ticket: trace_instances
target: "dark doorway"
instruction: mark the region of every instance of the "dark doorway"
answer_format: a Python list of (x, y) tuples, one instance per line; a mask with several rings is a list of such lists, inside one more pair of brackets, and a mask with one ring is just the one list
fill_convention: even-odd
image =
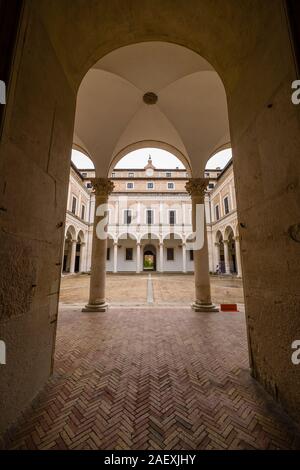
[(148, 247), (146, 246), (144, 250), (143, 261), (143, 270), (146, 271), (156, 271), (156, 251), (154, 247)]

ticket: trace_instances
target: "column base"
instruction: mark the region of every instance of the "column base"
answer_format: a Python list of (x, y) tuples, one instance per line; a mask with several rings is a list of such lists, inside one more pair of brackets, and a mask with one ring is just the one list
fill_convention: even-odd
[(215, 305), (211, 303), (207, 304), (205, 303), (201, 303), (197, 301), (195, 301), (191, 306), (192, 309), (197, 312), (219, 312), (219, 310)]
[(107, 311), (108, 305), (106, 302), (101, 303), (103, 304), (87, 304), (83, 309), (82, 307), (82, 312), (103, 312)]

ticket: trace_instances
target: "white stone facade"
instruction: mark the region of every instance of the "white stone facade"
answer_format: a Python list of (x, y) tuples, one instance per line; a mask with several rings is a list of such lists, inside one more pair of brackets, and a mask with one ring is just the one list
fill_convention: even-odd
[[(141, 272), (149, 269), (161, 272), (194, 272), (193, 254), (189, 240), (192, 234), (191, 200), (185, 188), (188, 176), (186, 170), (175, 169), (163, 170), (154, 168), (150, 160), (144, 170), (129, 169), (124, 170), (114, 169), (111, 175), (115, 188), (108, 201), (108, 219), (107, 272)], [(239, 254), (238, 229), (235, 192), (232, 162), (223, 170), (206, 170), (205, 175), (209, 181), (205, 202), (205, 209), (209, 254), (209, 268), (212, 273), (237, 274), (241, 276), (240, 258)], [(77, 170), (73, 164), (71, 168), (66, 219), (66, 238), (63, 262), (63, 273), (89, 272), (91, 268), (92, 238), (95, 200), (91, 187), (90, 180), (94, 175), (94, 170)]]

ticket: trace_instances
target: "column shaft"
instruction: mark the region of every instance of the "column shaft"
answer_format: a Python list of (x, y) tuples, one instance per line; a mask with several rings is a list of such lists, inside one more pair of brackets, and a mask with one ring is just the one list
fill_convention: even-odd
[(136, 272), (139, 273), (140, 273), (140, 250), (141, 252), (140, 247), (141, 249), (140, 244), (141, 243), (137, 243), (136, 250), (137, 250), (136, 267)]
[(228, 240), (224, 240), (224, 248), (225, 266), (225, 272), (226, 274), (230, 274), (230, 267), (229, 250), (229, 244)]
[(241, 261), (240, 244), (239, 237), (235, 237), (235, 247), (236, 255), (237, 271), (237, 275), (238, 277), (242, 277), (242, 266)]
[(118, 253), (118, 244), (116, 241), (114, 244), (113, 262), (114, 267), (113, 268), (113, 272), (116, 273), (117, 273)]
[(186, 271), (186, 246), (184, 242), (182, 245), (182, 253), (183, 269), (183, 273), (186, 273), (187, 269)]

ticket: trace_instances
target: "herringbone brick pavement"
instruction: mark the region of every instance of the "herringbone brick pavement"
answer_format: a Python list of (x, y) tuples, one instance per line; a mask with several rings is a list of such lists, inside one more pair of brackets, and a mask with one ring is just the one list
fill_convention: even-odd
[(60, 314), (54, 374), (36, 400), (6, 437), (2, 447), (13, 449), (210, 449), (281, 449), (300, 448), (299, 432), (296, 427), (249, 375), (244, 315), (239, 313), (228, 313), (206, 314), (196, 313), (187, 308), (112, 308), (106, 313), (91, 314), (81, 313), (80, 309), (65, 306)]

